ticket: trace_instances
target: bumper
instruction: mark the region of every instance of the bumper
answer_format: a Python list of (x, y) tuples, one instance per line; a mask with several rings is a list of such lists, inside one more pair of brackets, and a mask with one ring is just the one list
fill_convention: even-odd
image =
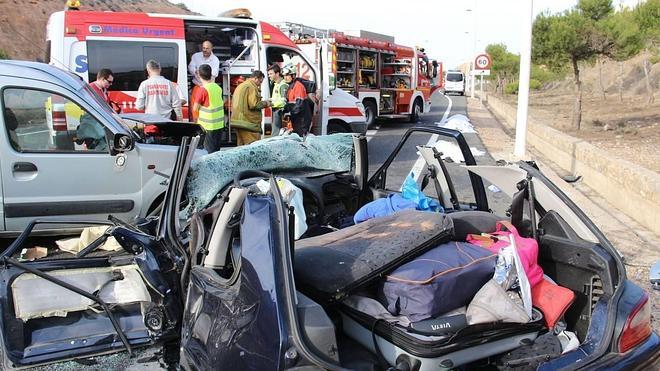
[(602, 370), (602, 369), (613, 370), (647, 370), (652, 368), (660, 358), (660, 339), (654, 331), (648, 339), (633, 349), (624, 354), (614, 353), (609, 353), (598, 360), (585, 366), (585, 369)]
[(367, 130), (367, 123), (365, 122), (353, 122), (349, 123), (351, 130), (353, 133), (366, 134)]

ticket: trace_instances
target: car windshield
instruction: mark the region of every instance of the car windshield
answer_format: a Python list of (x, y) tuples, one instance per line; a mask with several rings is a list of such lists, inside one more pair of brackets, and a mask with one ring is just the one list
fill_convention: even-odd
[(446, 80), (450, 82), (459, 82), (463, 81), (463, 75), (459, 73), (451, 73), (447, 75), (447, 79)]
[(199, 211), (211, 203), (217, 194), (232, 181), (234, 175), (246, 170), (258, 170), (281, 175), (293, 173), (317, 174), (321, 171), (330, 172), (345, 172), (351, 169), (353, 154), (353, 134), (339, 134), (319, 136), (309, 136), (304, 140), (295, 134), (266, 139), (247, 145), (220, 151), (197, 158), (193, 160), (188, 174), (187, 195), (190, 202), (189, 212)]

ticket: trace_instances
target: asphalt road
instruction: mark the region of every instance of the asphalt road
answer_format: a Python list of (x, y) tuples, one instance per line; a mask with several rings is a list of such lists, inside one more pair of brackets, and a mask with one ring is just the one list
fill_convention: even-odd
[[(411, 123), (404, 120), (394, 120), (380, 121), (375, 129), (368, 132), (369, 171), (371, 175), (387, 160), (408, 129), (414, 126), (433, 126), (442, 124), (453, 116), (458, 114), (468, 116), (466, 97), (455, 95), (446, 96), (437, 91), (431, 97), (432, 104), (430, 112), (422, 115), (417, 123)], [(456, 144), (454, 140), (446, 140), (442, 138), (433, 137), (429, 134), (416, 134), (408, 139), (407, 143), (397, 155), (387, 172), (387, 188), (395, 190), (399, 189), (413, 168), (419, 172), (421, 163), (415, 145), (433, 145), (437, 142), (443, 140)], [(474, 194), (467, 170), (461, 167), (459, 161), (446, 163), (460, 202), (474, 202)], [(487, 151), (477, 133), (463, 133), (478, 165), (495, 165), (495, 161)], [(503, 215), (510, 201), (504, 194), (486, 189), (490, 208), (498, 214)], [(426, 195), (435, 196), (434, 186), (430, 185), (424, 190)], [(491, 185), (485, 182), (485, 187)], [(414, 174), (417, 179), (421, 176)]]

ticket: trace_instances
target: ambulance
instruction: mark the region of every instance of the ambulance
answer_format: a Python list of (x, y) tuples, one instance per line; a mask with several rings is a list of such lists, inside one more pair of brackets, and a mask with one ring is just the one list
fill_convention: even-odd
[[(119, 104), (123, 113), (137, 112), (135, 101), (140, 83), (147, 78), (144, 64), (150, 59), (158, 61), (162, 68), (162, 75), (175, 83), (188, 103), (183, 106), (184, 117), (192, 119), (189, 107), (192, 78), (187, 68), (193, 54), (201, 50), (201, 45), (206, 39), (214, 44), (213, 53), (221, 60), (220, 73), (216, 81), (223, 89), (226, 113), (225, 118), (228, 126), (231, 107), (230, 99), (235, 87), (255, 70), (260, 70), (266, 74), (268, 65), (294, 63), (298, 69), (298, 76), (316, 82), (319, 105), (312, 124), (311, 132), (318, 135), (339, 132), (365, 133), (367, 125), (362, 103), (355, 97), (340, 89), (334, 89), (329, 83), (330, 77), (327, 71), (322, 71), (285, 35), (278, 29), (267, 23), (252, 19), (249, 11), (234, 12), (222, 17), (212, 17), (176, 14), (158, 14), (127, 12), (107, 12), (68, 10), (52, 13), (47, 26), (47, 60), (50, 64), (72, 71), (88, 82), (94, 81), (99, 70), (105, 67), (113, 70), (114, 82), (109, 91), (110, 99)], [(263, 133), (269, 133), (272, 120), (272, 110), (265, 107), (262, 122)], [(261, 87), (263, 100), (269, 98), (271, 94), (269, 81), (265, 79)]]

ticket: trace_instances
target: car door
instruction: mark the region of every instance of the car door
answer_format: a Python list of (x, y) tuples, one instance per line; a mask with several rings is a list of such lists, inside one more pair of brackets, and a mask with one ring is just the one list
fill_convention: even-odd
[(462, 210), (479, 210), (488, 211), (489, 207), (482, 179), (478, 176), (468, 171), (465, 165), (475, 165), (476, 163), (466, 140), (459, 131), (437, 127), (413, 127), (407, 131), (393, 151), (381, 166), (376, 167), (372, 163), (373, 174), (367, 183), (373, 199), (386, 197), (390, 194), (402, 192), (405, 179), (411, 177), (426, 196), (437, 200), (446, 212)]
[[(34, 218), (47, 219), (80, 218), (95, 220), (106, 219), (109, 213), (127, 221), (137, 215), (141, 204), (141, 175), (139, 157), (136, 150), (120, 154), (111, 154), (111, 142), (115, 133), (104, 122), (98, 103), (89, 96), (89, 101), (82, 100), (81, 96), (57, 85), (35, 80), (7, 78), (1, 91), (3, 125), (0, 135), (3, 149), (0, 163), (4, 205), (5, 230), (10, 231), (21, 231)], [(61, 225), (51, 225), (51, 229), (65, 227)]]

